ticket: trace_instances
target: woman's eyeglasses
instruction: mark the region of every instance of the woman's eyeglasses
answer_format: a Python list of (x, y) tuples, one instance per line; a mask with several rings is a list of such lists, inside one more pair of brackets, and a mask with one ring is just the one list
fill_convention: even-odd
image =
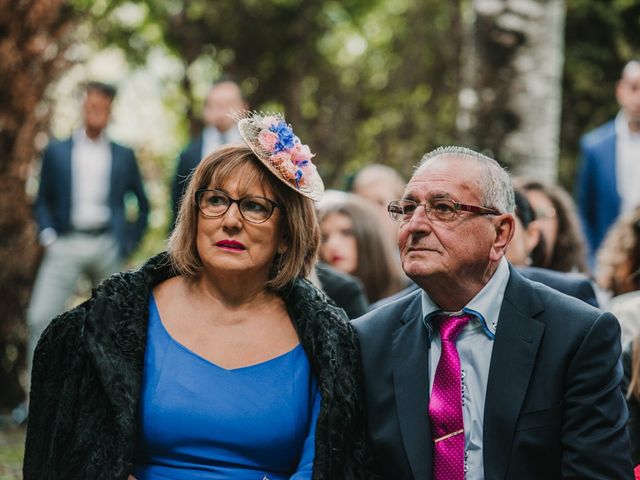
[(254, 224), (258, 224), (266, 222), (272, 215), (275, 208), (284, 209), (273, 200), (258, 196), (251, 196), (238, 199), (234, 199), (224, 192), (219, 190), (211, 189), (201, 189), (196, 192), (196, 202), (200, 211), (204, 216), (212, 218), (223, 216), (229, 209), (233, 203), (237, 204), (241, 216), (247, 221)]

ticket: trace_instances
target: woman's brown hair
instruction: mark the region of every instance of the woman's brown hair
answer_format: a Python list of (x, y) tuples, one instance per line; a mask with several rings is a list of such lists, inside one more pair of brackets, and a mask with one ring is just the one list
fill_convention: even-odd
[(586, 243), (577, 213), (574, 201), (564, 188), (556, 184), (547, 184), (533, 179), (518, 179), (514, 182), (522, 191), (538, 191), (545, 195), (553, 205), (554, 213), (558, 223), (556, 243), (550, 246), (545, 240), (545, 248), (551, 252), (545, 252), (546, 262), (534, 265), (562, 272), (578, 271), (589, 275), (589, 268), (587, 264)]
[(212, 187), (219, 188), (232, 179), (238, 178), (242, 188), (256, 182), (262, 185), (268, 185), (273, 192), (276, 202), (283, 207), (280, 218), (281, 226), (287, 246), (286, 251), (276, 254), (266, 287), (280, 291), (296, 278), (307, 277), (316, 261), (320, 237), (319, 228), (314, 206), (312, 201), (296, 192), (274, 176), (246, 146), (235, 145), (222, 148), (205, 158), (192, 173), (177, 215), (176, 225), (168, 240), (168, 251), (174, 267), (182, 275), (188, 278), (195, 278), (200, 274), (203, 265), (196, 248), (197, 222), (200, 214), (196, 200), (196, 191)]
[(405, 277), (398, 262), (395, 258), (398, 254), (394, 246), (389, 244), (387, 238), (382, 232), (382, 227), (377, 213), (367, 201), (353, 194), (345, 194), (344, 199), (330, 201), (320, 205), (319, 210), (320, 223), (331, 214), (340, 213), (350, 218), (355, 239), (358, 259), (356, 269), (351, 273), (363, 282), (370, 304), (399, 291), (404, 287)]
[(622, 216), (616, 221), (607, 234), (598, 252), (597, 259), (598, 268), (596, 278), (599, 286), (616, 296), (640, 289), (640, 206), (634, 210)]

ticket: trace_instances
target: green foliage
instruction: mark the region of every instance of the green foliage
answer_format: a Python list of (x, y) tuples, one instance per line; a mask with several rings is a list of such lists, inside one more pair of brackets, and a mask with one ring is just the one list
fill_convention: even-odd
[[(183, 63), (185, 76), (180, 86), (186, 99), (185, 124), (197, 128), (203, 98), (210, 83), (224, 75), (238, 79), (253, 109), (283, 108), (301, 137), (312, 146), (320, 169), (329, 186), (343, 187), (348, 176), (367, 163), (380, 162), (393, 165), (407, 175), (422, 153), (434, 147), (454, 142), (459, 80), (459, 62), (461, 38), (461, 0), (446, 3), (438, 0), (271, 0), (129, 0), (100, 1), (74, 0), (74, 4), (91, 10), (95, 40), (124, 49), (132, 63), (142, 65), (154, 47), (160, 44)], [(560, 170), (560, 180), (570, 189), (577, 166), (578, 136), (614, 115), (618, 109), (612, 92), (623, 63), (640, 53), (640, 4), (634, 0), (567, 0), (566, 40)]]
[(625, 63), (634, 58), (640, 58), (640, 3), (634, 0), (567, 0), (567, 8), (565, 58), (563, 89), (563, 111), (561, 137), (561, 152), (559, 177), (562, 183), (571, 190), (578, 166), (578, 142), (581, 135), (611, 118), (615, 115), (618, 109), (614, 94), (615, 84), (620, 77), (621, 70)]
[(25, 433), (24, 428), (11, 426), (1, 424), (6, 420), (0, 417), (0, 480), (17, 480), (22, 478), (22, 464), (24, 452), (24, 447)]
[(238, 79), (253, 109), (282, 108), (302, 138), (313, 147), (320, 170), (330, 186), (342, 186), (346, 175), (371, 162), (389, 163), (407, 175), (424, 150), (453, 140), (457, 84), (458, 46), (454, 40), (459, 36), (459, 2), (400, 0), (392, 2), (377, 0), (322, 1), (298, 0), (259, 1), (247, 0), (190, 1), (134, 0), (110, 2), (109, 6), (93, 7), (100, 21), (96, 23), (96, 38), (123, 49), (132, 63), (143, 64), (152, 46), (160, 41), (184, 63), (186, 76), (182, 86), (190, 105), (185, 111), (190, 125), (196, 125), (202, 99), (210, 82), (226, 74)]

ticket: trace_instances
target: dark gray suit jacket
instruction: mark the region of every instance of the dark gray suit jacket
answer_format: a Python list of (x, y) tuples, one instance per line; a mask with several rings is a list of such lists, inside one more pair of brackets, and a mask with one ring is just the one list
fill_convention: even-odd
[[(510, 277), (500, 312), (489, 372), (483, 426), (484, 479), (541, 480), (576, 478), (623, 479), (633, 478), (626, 427), (627, 411), (619, 385), (622, 375), (620, 361), (620, 330), (615, 317), (538, 283), (530, 282), (510, 266)], [(362, 352), (369, 438), (376, 458), (377, 471), (383, 478), (404, 479), (432, 479), (432, 441), (428, 418), (430, 337), (421, 317), (420, 289), (414, 293), (369, 313), (353, 322), (359, 335)]]

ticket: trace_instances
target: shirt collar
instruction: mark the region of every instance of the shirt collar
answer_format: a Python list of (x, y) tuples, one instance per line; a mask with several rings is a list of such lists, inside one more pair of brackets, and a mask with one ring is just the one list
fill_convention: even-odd
[(640, 133), (630, 131), (629, 127), (628, 120), (623, 110), (620, 110), (615, 118), (614, 126), (616, 135), (621, 139), (640, 138)]
[(202, 135), (205, 140), (205, 141), (218, 142), (220, 138), (220, 132), (215, 128), (211, 126), (206, 126), (202, 131)]
[(79, 143), (103, 144), (104, 145), (108, 143), (108, 142), (104, 129), (96, 139), (92, 139), (87, 136), (85, 126), (77, 129), (73, 134), (73, 138), (74, 142)]
[[(510, 275), (507, 259), (503, 257), (500, 261), (498, 267), (488, 282), (461, 311), (474, 315), (480, 322), (483, 328), (484, 333), (492, 340), (494, 339), (500, 310)], [(431, 325), (432, 318), (443, 311), (429, 296), (426, 291), (422, 290), (421, 295), (421, 300), (423, 317), (423, 321), (430, 332), (434, 330)]]

